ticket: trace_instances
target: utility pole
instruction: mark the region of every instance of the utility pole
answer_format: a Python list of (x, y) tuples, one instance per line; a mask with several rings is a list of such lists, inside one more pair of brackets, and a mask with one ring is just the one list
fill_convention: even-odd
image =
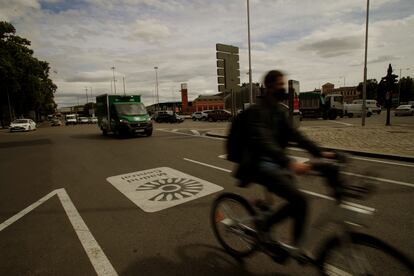
[(90, 87), (91, 102), (92, 101), (93, 101), (92, 87)]
[(125, 88), (125, 77), (123, 77), (123, 85), (124, 97), (126, 95)]
[(253, 92), (252, 79), (251, 60), (251, 48), (250, 29), (250, 9), (249, 0), (247, 0), (247, 11), (248, 29), (248, 51), (249, 69), (249, 104), (252, 105), (253, 101)]
[(367, 72), (367, 57), (368, 37), (368, 33), (369, 13), (369, 0), (367, 0), (366, 19), (366, 24), (365, 43), (365, 48), (364, 67), (364, 74), (363, 91), (363, 95), (362, 114), (362, 126), (365, 126), (366, 110), (366, 92)]
[(88, 104), (88, 89), (89, 88), (85, 87), (86, 99), (86, 104)]
[(115, 66), (111, 67), (111, 68), (113, 72), (113, 77), (114, 89), (115, 95), (116, 93), (116, 85), (115, 72), (114, 74), (115, 70)]
[(155, 69), (156, 79), (156, 91), (157, 107), (157, 111), (159, 111), (159, 97), (158, 82), (158, 67), (156, 66), (153, 68)]

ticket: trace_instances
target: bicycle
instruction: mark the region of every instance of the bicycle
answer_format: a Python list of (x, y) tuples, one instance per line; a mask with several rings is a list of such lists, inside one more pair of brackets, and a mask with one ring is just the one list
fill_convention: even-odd
[[(324, 275), (388, 275), (382, 269), (385, 265), (389, 271), (389, 275), (414, 275), (414, 266), (412, 261), (397, 249), (383, 241), (371, 235), (355, 231), (352, 227), (367, 227), (375, 210), (360, 205), (345, 201), (344, 198), (352, 198), (365, 199), (372, 191), (372, 183), (363, 182), (355, 185), (345, 184), (340, 195), (333, 206), (321, 214), (314, 224), (305, 231), (303, 245), (299, 250), (276, 240), (264, 240), (260, 225), (272, 214), (269, 193), (264, 192), (267, 197), (264, 201), (258, 201), (253, 206), (242, 196), (232, 193), (224, 193), (218, 196), (213, 203), (211, 214), (211, 222), (215, 236), (224, 249), (232, 256), (238, 258), (246, 257), (259, 250), (270, 256), (275, 262), (283, 264), (290, 259), (295, 259), (300, 265), (311, 265), (315, 267)], [(317, 251), (314, 257), (303, 252), (313, 252), (310, 247), (312, 234), (311, 229), (326, 227), (331, 223), (335, 224), (339, 230), (336, 234), (326, 239)], [(344, 166), (348, 159), (342, 154), (338, 154), (337, 165)], [(235, 242), (228, 240), (221, 231), (221, 227), (228, 234), (232, 235), (236, 238)], [(237, 214), (236, 209), (242, 210), (241, 216)], [(385, 261), (392, 261), (391, 265)], [(378, 267), (382, 271), (375, 271)]]

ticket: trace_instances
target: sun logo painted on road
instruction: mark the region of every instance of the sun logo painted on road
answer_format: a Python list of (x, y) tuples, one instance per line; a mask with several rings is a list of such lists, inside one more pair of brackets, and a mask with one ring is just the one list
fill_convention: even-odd
[(190, 197), (195, 195), (199, 193), (203, 189), (203, 185), (199, 182), (195, 180), (191, 179), (181, 178), (166, 178), (168, 179), (153, 180), (155, 181), (148, 182), (136, 188), (136, 191), (161, 190), (159, 191), (161, 192), (147, 200), (156, 201), (171, 201), (178, 200)]

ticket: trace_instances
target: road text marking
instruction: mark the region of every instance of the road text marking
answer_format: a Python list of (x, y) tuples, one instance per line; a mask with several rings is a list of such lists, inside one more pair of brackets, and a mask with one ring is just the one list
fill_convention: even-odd
[(196, 199), (222, 190), (223, 188), (215, 184), (167, 167), (161, 167), (152, 169), (134, 172), (116, 176), (108, 177), (107, 180), (124, 195), (145, 212), (155, 212), (191, 201)]

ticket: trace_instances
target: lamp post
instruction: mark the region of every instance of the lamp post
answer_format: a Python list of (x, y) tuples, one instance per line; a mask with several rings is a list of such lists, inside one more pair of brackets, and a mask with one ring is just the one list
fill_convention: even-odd
[(367, 70), (367, 57), (368, 37), (368, 33), (369, 13), (369, 0), (367, 0), (366, 19), (366, 24), (365, 43), (365, 48), (364, 67), (364, 71), (363, 90), (363, 95), (362, 114), (362, 126), (365, 126), (366, 110), (366, 90)]
[(114, 90), (115, 95), (116, 93), (116, 85), (115, 72), (114, 74), (115, 70), (115, 66), (111, 67), (111, 68), (113, 72), (113, 76)]
[(156, 66), (153, 68), (155, 69), (156, 85), (156, 91), (157, 107), (157, 111), (159, 111), (159, 98), (158, 83), (158, 67)]
[(249, 0), (247, 0), (247, 12), (248, 30), (248, 51), (249, 69), (249, 73), (248, 71), (249, 77), (249, 104), (251, 105), (253, 102), (253, 96), (252, 79), (251, 60), (251, 48), (250, 29), (250, 9)]

